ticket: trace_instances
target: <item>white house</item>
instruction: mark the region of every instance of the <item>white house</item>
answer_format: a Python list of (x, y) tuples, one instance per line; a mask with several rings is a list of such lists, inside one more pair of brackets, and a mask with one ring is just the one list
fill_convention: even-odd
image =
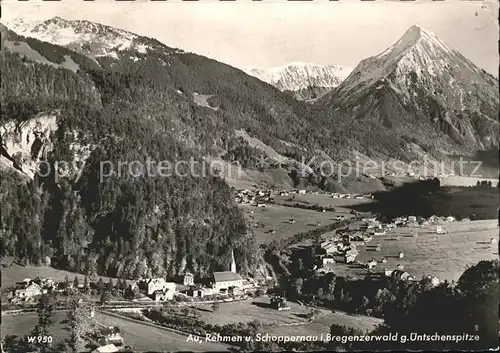
[(243, 285), (243, 280), (239, 274), (229, 271), (225, 271), (223, 272), (214, 272), (213, 275), (214, 283), (213, 285), (214, 289), (221, 291), (222, 290), (227, 290), (231, 287), (241, 288)]
[(377, 261), (376, 261), (373, 259), (367, 263), (368, 270), (369, 269), (371, 269), (377, 265)]
[(176, 288), (176, 284), (173, 282), (167, 282), (162, 278), (151, 278), (147, 283), (147, 295), (151, 295), (157, 291), (168, 292), (176, 293), (175, 292)]
[(336, 262), (335, 261), (333, 257), (323, 257), (322, 261), (323, 265), (324, 266), (328, 264), (332, 264)]
[(16, 289), (14, 295), (19, 299), (28, 299), (32, 298), (36, 296), (42, 295), (42, 289), (39, 285), (35, 283), (31, 283), (24, 287), (23, 287)]
[(107, 345), (106, 345), (99, 347), (92, 351), (92, 353), (109, 353), (118, 352), (121, 350), (113, 344), (109, 344)]

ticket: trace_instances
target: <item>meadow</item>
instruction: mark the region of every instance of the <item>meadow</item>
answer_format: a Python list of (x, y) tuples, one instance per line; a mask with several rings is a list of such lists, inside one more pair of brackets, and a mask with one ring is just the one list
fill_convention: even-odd
[[(161, 328), (138, 322), (135, 322), (126, 318), (120, 318), (100, 312), (96, 312), (95, 317), (97, 322), (102, 326), (115, 326), (119, 327), (126, 344), (132, 347), (134, 351), (154, 351), (158, 352), (162, 351), (166, 352), (171, 351), (223, 351), (227, 350), (227, 346), (221, 344), (205, 342), (188, 342), (186, 336)], [(10, 315), (2, 316), (1, 332), (2, 338), (10, 335), (23, 336), (30, 333), (38, 319), (36, 313), (25, 313), (14, 316)], [(58, 311), (54, 316), (55, 323), (49, 328), (54, 340), (54, 346), (62, 342), (69, 337), (69, 333), (64, 322), (66, 318), (66, 312)]]
[[(298, 233), (310, 231), (320, 225), (323, 226), (336, 221), (336, 217), (340, 215), (348, 217), (350, 216), (347, 210), (338, 212), (327, 211), (323, 212), (279, 205), (270, 204), (265, 207), (257, 207), (249, 205), (240, 205), (240, 207), (249, 221), (256, 236), (258, 244), (267, 244), (274, 240), (279, 240), (290, 237)], [(291, 224), (290, 219), (296, 221)]]
[(200, 319), (210, 324), (219, 325), (242, 322), (250, 322), (256, 320), (268, 325), (273, 325), (265, 331), (271, 334), (282, 335), (290, 334), (303, 335), (317, 335), (330, 332), (330, 326), (334, 323), (367, 331), (373, 330), (379, 324), (384, 321), (380, 319), (359, 315), (352, 315), (341, 312), (332, 313), (330, 310), (321, 309), (317, 309), (318, 315), (311, 320), (306, 316), (312, 311), (316, 309), (293, 302), (289, 302), (290, 310), (280, 311), (270, 307), (270, 297), (264, 296), (255, 299), (228, 303), (221, 303), (217, 311), (213, 312), (211, 305), (201, 305), (197, 306)]

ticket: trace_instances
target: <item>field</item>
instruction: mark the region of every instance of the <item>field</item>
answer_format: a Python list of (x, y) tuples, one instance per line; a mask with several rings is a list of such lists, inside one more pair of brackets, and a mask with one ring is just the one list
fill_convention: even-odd
[(274, 201), (278, 204), (292, 204), (299, 203), (305, 205), (316, 205), (322, 207), (335, 207), (338, 212), (343, 213), (347, 213), (351, 211), (350, 207), (364, 204), (368, 204), (374, 201), (370, 199), (348, 199), (332, 198), (329, 194), (323, 193), (315, 194), (310, 193), (306, 194), (294, 194), (292, 200), (290, 200), (290, 196), (276, 196)]
[[(498, 239), (497, 220), (483, 220), (481, 221), (447, 223), (442, 225), (443, 230), (448, 230), (449, 234), (436, 235), (436, 226), (412, 227), (397, 228), (382, 236), (374, 236), (371, 242), (364, 246), (357, 247), (360, 252), (356, 259), (363, 262), (368, 261), (373, 258), (379, 263), (375, 268), (376, 272), (385, 269), (394, 269), (398, 264), (402, 264), (405, 270), (415, 277), (420, 278), (424, 275), (435, 275), (441, 280), (457, 280), (469, 264), (473, 265), (482, 260), (498, 258), (498, 245), (489, 243), (491, 238)], [(352, 265), (338, 264), (333, 264), (332, 267), (337, 275), (363, 276), (367, 274), (367, 270)], [(379, 242), (382, 247), (380, 252), (373, 251), (373, 247)], [(397, 255), (400, 251), (404, 253), (404, 259), (399, 259)], [(380, 261), (383, 257), (387, 257), (387, 263), (383, 265)], [(414, 232), (418, 236), (413, 236)], [(400, 239), (395, 238), (399, 235)]]
[(269, 298), (265, 296), (252, 300), (247, 300), (238, 302), (226, 303), (221, 304), (217, 311), (213, 312), (210, 305), (202, 305), (198, 306), (198, 311), (201, 319), (208, 323), (220, 325), (242, 322), (250, 322), (254, 320), (258, 320), (265, 324), (273, 325), (269, 332), (275, 334), (287, 334), (293, 332), (297, 334), (312, 334), (317, 335), (330, 332), (330, 326), (335, 323), (364, 330), (371, 330), (384, 321), (380, 319), (356, 315), (350, 315), (338, 312), (334, 314), (327, 310), (320, 310), (320, 315), (311, 321), (304, 316), (313, 309), (309, 307), (290, 302), (289, 303), (291, 309), (288, 311), (278, 311), (269, 307)]
[[(268, 205), (264, 208), (247, 205), (240, 205), (240, 207), (251, 224), (259, 244), (265, 244), (275, 240), (279, 240), (290, 237), (298, 233), (305, 232), (314, 229), (319, 222), (322, 226), (334, 222), (337, 215), (350, 216), (345, 212), (330, 212), (328, 211), (322, 212), (278, 205)], [(294, 219), (296, 223), (292, 224), (288, 220)], [(261, 227), (255, 226), (255, 223), (261, 223)], [(269, 233), (273, 229), (275, 233)]]
[[(202, 343), (186, 342), (186, 336), (162, 329), (124, 319), (117, 318), (100, 312), (96, 312), (96, 318), (99, 323), (106, 326), (119, 326), (126, 345), (132, 346), (135, 351), (222, 351), (227, 350), (227, 346), (219, 344), (203, 342)], [(33, 313), (28, 313), (15, 316), (2, 316), (2, 337), (13, 335), (23, 336), (24, 334), (28, 334), (35, 325), (37, 320), (37, 315)], [(65, 319), (65, 312), (58, 312), (55, 316), (55, 323), (51, 330), (53, 334), (55, 344), (61, 342), (68, 337), (69, 333), (65, 329), (65, 324), (60, 323)]]
[(486, 181), (491, 181), (493, 186), (494, 186), (495, 188), (499, 181), (498, 179), (492, 179), (480, 178), (460, 176), (448, 176), (450, 177), (446, 177), (440, 178), (441, 187), (442, 186), (476, 186), (477, 182)]
[[(37, 323), (38, 318), (36, 313), (25, 313), (21, 314), (18, 314), (14, 316), (10, 315), (2, 315), (1, 330), (2, 339), (3, 338), (10, 335), (15, 335), (20, 337), (30, 333)], [(66, 312), (59, 311), (53, 316), (54, 323), (50, 331), (53, 337), (54, 343), (56, 345), (62, 342), (69, 337), (69, 333), (65, 328), (66, 324), (62, 322), (66, 319)]]
[[(15, 264), (7, 267), (2, 267), (1, 288), (4, 289), (14, 286), (16, 282), (22, 281), (25, 278), (48, 277), (57, 282), (65, 281), (66, 274), (70, 282), (72, 283), (76, 275), (78, 277), (79, 283), (84, 284), (84, 275), (62, 270), (58, 270), (51, 267), (43, 266), (22, 266)], [(102, 277), (105, 283), (109, 282), (109, 277), (100, 276), (96, 278)], [(117, 279), (112, 278), (115, 284)], [(131, 283), (134, 281), (129, 281), (127, 282)]]
[(335, 324), (358, 329), (364, 332), (370, 332), (383, 323), (383, 319), (359, 315), (350, 314), (336, 311), (338, 312), (332, 313), (330, 312), (324, 313), (317, 318), (310, 322), (302, 325), (274, 326), (269, 331), (269, 333), (275, 335), (306, 335), (317, 336), (331, 332), (330, 331), (330, 325)]
[(197, 343), (186, 341), (187, 337), (170, 331), (131, 321), (104, 314), (100, 312), (96, 314), (96, 319), (102, 324), (109, 326), (118, 326), (127, 345), (131, 345), (136, 352), (139, 351), (171, 352), (176, 351), (227, 351), (227, 346), (222, 344), (206, 342)]

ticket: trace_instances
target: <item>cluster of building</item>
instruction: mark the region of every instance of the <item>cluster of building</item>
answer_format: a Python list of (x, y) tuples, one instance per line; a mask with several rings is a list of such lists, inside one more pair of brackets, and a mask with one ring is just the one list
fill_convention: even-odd
[(189, 273), (184, 276), (184, 286), (189, 288), (183, 290), (180, 294), (196, 298), (201, 298), (209, 296), (226, 295), (242, 295), (249, 291), (253, 291), (259, 288), (259, 284), (254, 279), (243, 279), (240, 274), (238, 274), (234, 257), (234, 253), (233, 252), (231, 265), (229, 271), (214, 272), (209, 285), (204, 285), (200, 283), (195, 283), (193, 275)]
[(266, 204), (274, 200), (274, 192), (271, 190), (256, 190), (240, 189), (236, 191), (236, 195), (234, 201), (238, 204), (247, 204), (259, 207), (266, 207)]
[(51, 290), (56, 286), (51, 279), (41, 278), (33, 279), (25, 278), (22, 282), (17, 282), (15, 287), (12, 291), (9, 296), (9, 301), (12, 302), (28, 302)]
[[(392, 220), (391, 224), (397, 227), (406, 227), (404, 226), (410, 227), (422, 225), (427, 225), (448, 223), (452, 223), (458, 220), (454, 217), (450, 216), (446, 217), (441, 217), (434, 215), (428, 218), (413, 216), (401, 217), (397, 217)], [(465, 218), (460, 221), (465, 222), (469, 222), (470, 220), (469, 218)]]
[(330, 239), (322, 241), (320, 244), (317, 244), (316, 254), (317, 266), (319, 272), (323, 272), (330, 264), (341, 263), (347, 264), (354, 263), (359, 252), (356, 248), (356, 243), (352, 241), (349, 236), (333, 237)]
[[(233, 252), (231, 266), (229, 271), (214, 272), (209, 280), (203, 281), (206, 284), (196, 283), (193, 273), (187, 272), (183, 275), (182, 283), (170, 282), (162, 278), (152, 278), (142, 279), (130, 284), (124, 284), (124, 287), (142, 294), (143, 299), (149, 298), (154, 301), (166, 301), (173, 300), (176, 295), (196, 297), (203, 297), (211, 295), (216, 295), (243, 294), (248, 291), (253, 291), (259, 288), (258, 281), (251, 279), (244, 279), (237, 273), (235, 260)], [(10, 294), (9, 301), (16, 303), (33, 301), (43, 294), (50, 292), (63, 292), (69, 289), (84, 290), (84, 284), (77, 284), (78, 288), (74, 288), (73, 282), (64, 281), (58, 283), (49, 278), (41, 278), (31, 279), (27, 278), (22, 281), (17, 283)], [(92, 282), (87, 284), (90, 289), (94, 288), (98, 290), (98, 283)]]
[[(378, 262), (374, 259), (364, 263), (357, 261), (356, 258), (359, 254), (357, 247), (371, 242), (374, 236), (385, 235), (387, 230), (394, 227), (393, 226), (381, 223), (374, 218), (363, 218), (363, 223), (358, 230), (351, 230), (347, 228), (337, 230), (335, 235), (317, 245), (317, 272), (331, 272), (335, 269), (330, 265), (338, 263), (348, 264), (353, 263), (363, 265), (368, 269), (374, 268)], [(372, 247), (373, 251), (381, 252), (382, 246), (378, 243)], [(400, 251), (397, 256), (402, 259), (405, 255)], [(387, 258), (382, 258), (379, 262), (387, 263)]]
[(332, 193), (330, 196), (331, 198), (342, 199), (372, 199), (375, 197), (371, 194), (365, 194), (361, 195), (349, 194), (336, 193)]

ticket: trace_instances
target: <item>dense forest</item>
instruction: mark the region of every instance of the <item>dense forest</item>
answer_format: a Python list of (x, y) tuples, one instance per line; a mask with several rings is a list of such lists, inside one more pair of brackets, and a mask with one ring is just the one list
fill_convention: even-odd
[[(233, 202), (230, 189), (222, 179), (214, 176), (175, 176), (112, 174), (103, 180), (100, 168), (102, 160), (116, 166), (121, 160), (145, 163), (147, 159), (173, 161), (194, 158), (199, 160), (215, 147), (214, 132), (226, 133), (227, 129), (220, 128), (221, 121), (205, 115), (203, 111), (174, 93), (172, 80), (155, 59), (135, 66), (130, 62), (106, 64), (105, 60), (98, 65), (82, 55), (70, 53), (81, 69), (77, 72), (33, 62), (20, 55), (6, 51), (2, 57), (2, 122), (15, 120), (18, 124), (40, 114), (56, 114), (58, 127), (51, 137), (53, 148), (47, 157), (51, 173), (45, 176), (36, 175), (34, 180), (28, 180), (15, 170), (2, 170), (2, 182), (0, 187), (1, 209), (1, 256), (12, 256), (25, 264), (50, 264), (62, 269), (120, 277), (133, 278), (144, 276), (172, 276), (187, 270), (203, 275), (215, 270), (227, 270), (233, 248), (239, 272), (250, 273), (259, 265), (259, 256), (253, 235)], [(74, 162), (76, 158), (73, 148), (74, 144), (92, 148), (78, 179), (70, 172), (62, 180), (56, 175), (55, 166), (58, 161)], [(69, 54), (66, 49), (29, 39), (27, 44), (53, 62), (58, 62), (58, 56)], [(17, 42), (24, 39), (9, 32)]]

